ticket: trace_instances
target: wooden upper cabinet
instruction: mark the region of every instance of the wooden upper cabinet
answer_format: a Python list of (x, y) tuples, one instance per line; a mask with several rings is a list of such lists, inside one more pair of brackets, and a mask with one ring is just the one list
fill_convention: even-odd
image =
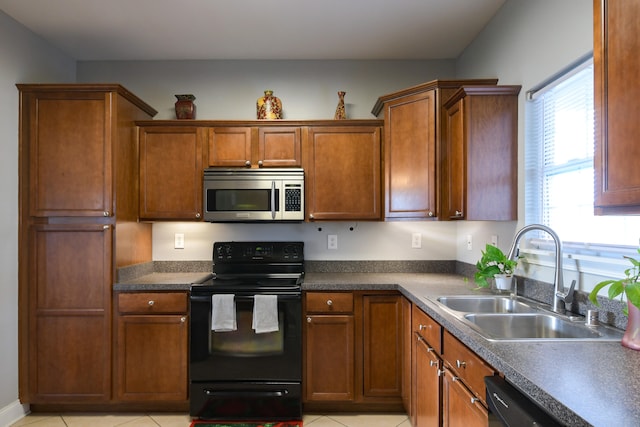
[(301, 167), (301, 129), (298, 127), (260, 127), (258, 130), (258, 150), (257, 163), (259, 167)]
[(497, 79), (486, 79), (482, 80), (436, 80), (412, 87), (380, 97), (371, 112), (376, 116), (384, 113), (384, 175), (385, 219), (407, 219), (411, 220), (436, 219), (439, 215), (441, 168), (441, 146), (446, 136), (444, 109), (442, 105), (461, 85), (496, 85)]
[(245, 126), (241, 127), (214, 127), (210, 129), (210, 135), (208, 149), (209, 166), (216, 167), (251, 167), (251, 127)]
[(115, 216), (115, 206), (127, 217), (137, 217), (137, 203), (132, 203), (130, 198), (115, 199), (116, 188), (122, 185), (130, 186), (137, 173), (137, 148), (133, 136), (135, 132), (134, 120), (148, 119), (157, 112), (119, 85), (91, 84), (17, 84), (21, 98), (21, 133), (21, 161), (27, 174), (21, 181), (21, 188), (28, 200), (28, 215), (35, 217), (67, 216), (72, 217)]
[(305, 172), (305, 201), (308, 220), (381, 220), (381, 127), (373, 125), (368, 121), (364, 125), (355, 123), (341, 126), (313, 126), (304, 129), (308, 132), (303, 137), (303, 161)]
[(141, 219), (200, 220), (202, 216), (203, 150), (208, 134), (207, 129), (189, 126), (181, 127), (152, 127), (140, 127), (140, 204), (139, 215)]
[(389, 102), (385, 107), (385, 143), (385, 181), (386, 185), (385, 218), (432, 218), (437, 216), (436, 193), (436, 91), (432, 90)]
[(215, 126), (210, 129), (211, 134), (208, 146), (209, 161), (208, 166), (213, 167), (301, 167), (301, 128), (296, 126), (245, 126), (219, 127)]
[(595, 214), (640, 214), (640, 170), (637, 166), (637, 161), (640, 156), (640, 145), (637, 140), (640, 133), (640, 122), (638, 118), (640, 107), (640, 59), (637, 53), (640, 49), (640, 39), (637, 29), (637, 24), (640, 19), (640, 0), (615, 1), (603, 0), (594, 0), (594, 65), (595, 83), (594, 102), (596, 122), (594, 166), (595, 164)]
[(484, 220), (517, 220), (517, 111), (520, 86), (493, 86), (463, 86), (446, 103), (446, 143), (443, 147), (443, 206), (444, 215), (451, 219)]

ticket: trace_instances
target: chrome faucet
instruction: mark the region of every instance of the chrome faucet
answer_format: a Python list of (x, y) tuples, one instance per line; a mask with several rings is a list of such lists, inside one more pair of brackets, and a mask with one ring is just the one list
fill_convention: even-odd
[(517, 232), (514, 238), (512, 246), (508, 254), (508, 259), (514, 259), (518, 256), (517, 252), (519, 252), (518, 244), (523, 235), (528, 232), (534, 230), (544, 231), (550, 235), (554, 241), (555, 245), (555, 260), (554, 295), (552, 305), (553, 312), (564, 314), (566, 310), (566, 304), (571, 304), (573, 299), (573, 295), (576, 281), (574, 279), (569, 290), (566, 294), (563, 283), (562, 262), (562, 244), (560, 239), (556, 233), (549, 227), (539, 224), (532, 224), (524, 227)]

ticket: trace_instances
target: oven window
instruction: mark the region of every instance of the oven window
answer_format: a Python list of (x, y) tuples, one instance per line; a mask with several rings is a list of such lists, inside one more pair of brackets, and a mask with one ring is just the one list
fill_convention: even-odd
[[(271, 189), (209, 189), (207, 192), (207, 211), (211, 212), (220, 211), (249, 211), (258, 212), (263, 211), (267, 212), (271, 211)], [(279, 192), (276, 188), (275, 201), (275, 205), (279, 206), (278, 198)]]
[(256, 334), (252, 327), (252, 322), (253, 314), (250, 305), (249, 310), (243, 310), (238, 304), (236, 314), (237, 330), (228, 332), (219, 332), (211, 331), (211, 346), (210, 350), (211, 354), (224, 356), (243, 357), (256, 357), (278, 355), (284, 353), (284, 315), (282, 311), (279, 312), (279, 320), (280, 330), (275, 332)]

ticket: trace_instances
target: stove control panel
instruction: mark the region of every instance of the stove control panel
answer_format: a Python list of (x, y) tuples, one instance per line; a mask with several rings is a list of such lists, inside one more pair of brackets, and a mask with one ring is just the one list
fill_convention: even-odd
[(300, 262), (304, 261), (304, 242), (233, 242), (215, 242), (213, 248), (213, 258), (214, 262), (223, 263), (227, 262), (232, 263), (291, 262)]

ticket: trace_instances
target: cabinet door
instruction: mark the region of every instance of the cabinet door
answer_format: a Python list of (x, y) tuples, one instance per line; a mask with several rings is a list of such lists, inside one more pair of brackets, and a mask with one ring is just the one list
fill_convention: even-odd
[(62, 216), (109, 216), (113, 215), (112, 156), (112, 133), (116, 131), (111, 125), (112, 98), (110, 93), (100, 92), (33, 92), (25, 93), (23, 99), (25, 110), (23, 119), (24, 125), (22, 132), (23, 144), (26, 143), (24, 155), (29, 156), (29, 195), (29, 215), (41, 217)]
[(454, 376), (451, 371), (445, 369), (443, 380), (443, 427), (487, 427), (489, 422), (488, 417), (488, 410), (466, 387), (464, 383)]
[(247, 126), (245, 127), (215, 127), (210, 129), (210, 134), (208, 148), (208, 166), (215, 167), (250, 167), (252, 155), (252, 128)]
[(363, 353), (364, 371), (363, 376), (365, 397), (400, 397), (402, 389), (402, 311), (401, 296), (395, 295), (364, 295), (363, 300)]
[(440, 373), (442, 362), (435, 352), (434, 348), (429, 346), (427, 342), (417, 333), (415, 334), (416, 344), (415, 358), (416, 362), (415, 381), (416, 385), (415, 422), (415, 427), (439, 427), (441, 418), (441, 380)]
[(352, 401), (354, 397), (354, 315), (309, 315), (306, 320), (305, 368), (303, 381), (305, 401)]
[(447, 184), (447, 205), (445, 215), (453, 219), (457, 219), (464, 218), (466, 211), (466, 173), (467, 169), (466, 160), (466, 151), (464, 121), (464, 115), (463, 100), (460, 100), (447, 110), (447, 142), (446, 146), (447, 154), (447, 175), (444, 179)]
[(413, 418), (412, 408), (411, 381), (411, 364), (412, 350), (411, 352), (413, 338), (412, 325), (412, 306), (410, 301), (406, 298), (402, 296), (402, 315), (403, 317), (402, 326), (402, 400), (405, 411), (410, 416), (408, 417)]
[(437, 216), (436, 201), (436, 122), (437, 118), (436, 105), (436, 94), (435, 90), (406, 97), (387, 103), (385, 109), (385, 218), (403, 218), (416, 219), (431, 218)]
[(308, 129), (308, 137), (304, 140), (305, 195), (306, 209), (309, 220), (379, 220), (381, 216), (381, 149), (380, 128), (371, 126), (333, 127), (312, 127)]
[(595, 214), (640, 214), (640, 170), (637, 166), (637, 161), (640, 156), (640, 146), (637, 142), (637, 137), (640, 132), (638, 113), (640, 102), (640, 85), (637, 80), (640, 75), (640, 59), (637, 54), (640, 49), (640, 41), (637, 30), (637, 24), (640, 17), (640, 0), (619, 1), (594, 0), (594, 63), (595, 83), (594, 102), (596, 122), (595, 175)]
[(207, 136), (207, 129), (192, 127), (148, 127), (140, 129), (140, 202), (139, 215), (141, 219), (161, 219), (194, 220), (200, 219), (203, 207), (202, 202), (203, 145)]
[(301, 167), (301, 131), (299, 127), (262, 127), (258, 129), (258, 151), (257, 164), (261, 167)]
[(104, 402), (110, 400), (111, 386), (111, 267), (112, 228), (108, 225), (37, 225), (31, 229), (29, 259), (31, 267), (29, 289), (29, 327), (26, 347), (20, 364), (27, 364), (29, 403), (74, 402)]
[(163, 400), (182, 401), (187, 399), (188, 374), (188, 326), (185, 314), (177, 315), (127, 315), (118, 317), (117, 344), (117, 399), (127, 401), (158, 401)]

